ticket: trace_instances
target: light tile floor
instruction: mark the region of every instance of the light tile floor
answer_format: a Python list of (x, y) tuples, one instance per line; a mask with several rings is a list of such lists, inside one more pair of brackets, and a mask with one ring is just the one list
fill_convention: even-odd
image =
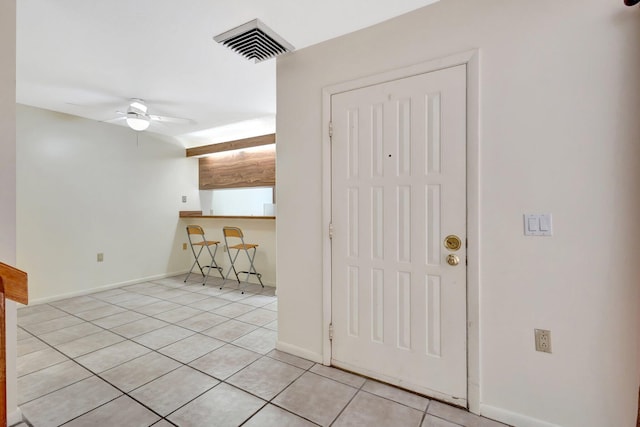
[(222, 279), (211, 279), (203, 287), (196, 276), (185, 284), (182, 276), (132, 285), (45, 304), (20, 308), (18, 312), (18, 401), (26, 419), (33, 427), (66, 426), (129, 426), (133, 427), (198, 426), (339, 426), (500, 427), (504, 425), (384, 384), (328, 367), (275, 350), (277, 331), (277, 301), (273, 289), (244, 284), (246, 293), (242, 294), (230, 280), (221, 291)]

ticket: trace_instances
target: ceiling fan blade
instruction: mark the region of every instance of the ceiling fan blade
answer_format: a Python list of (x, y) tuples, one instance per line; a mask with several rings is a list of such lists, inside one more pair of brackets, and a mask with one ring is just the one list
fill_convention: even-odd
[(105, 120), (103, 121), (109, 123), (124, 120), (132, 114), (136, 114), (134, 113), (129, 113), (121, 111), (116, 111), (116, 115), (119, 117), (116, 117)]
[(124, 116), (122, 116), (109, 119), (105, 120), (104, 120), (101, 122), (108, 123), (112, 123), (122, 121), (126, 119), (126, 115)]
[(189, 119), (173, 117), (162, 116), (154, 115), (149, 115), (149, 118), (154, 121), (157, 121), (163, 123), (189, 124), (191, 124), (195, 123), (193, 120)]

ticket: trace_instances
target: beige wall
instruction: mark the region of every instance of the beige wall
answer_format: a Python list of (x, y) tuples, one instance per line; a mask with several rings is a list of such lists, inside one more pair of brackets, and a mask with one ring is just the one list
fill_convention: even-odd
[[(15, 94), (16, 35), (16, 0), (0, 1), (0, 158), (0, 261), (10, 264), (15, 265), (16, 259), (16, 129)], [(7, 379), (7, 404), (8, 420), (10, 424), (20, 420), (17, 404), (16, 347), (16, 304), (8, 300), (6, 307)]]
[[(184, 148), (167, 142), (147, 132), (138, 134), (126, 128), (22, 105), (17, 106), (18, 172), (17, 264), (30, 273), (30, 298), (35, 303), (94, 291), (100, 288), (146, 280), (184, 272), (191, 266), (193, 255), (181, 247), (187, 240), (185, 225), (191, 223), (202, 224), (209, 239), (222, 240), (221, 230), (224, 225), (240, 226), (247, 238), (260, 245), (255, 262), (267, 285), (275, 286), (275, 221), (269, 220), (178, 219), (179, 210), (200, 210), (197, 159), (184, 157)], [(221, 249), (216, 258), (226, 271), (230, 263)], [(98, 263), (95, 258), (98, 252), (104, 253), (104, 263)], [(187, 195), (188, 204), (181, 203), (181, 195)]]
[[(128, 283), (180, 273), (188, 269), (190, 254), (181, 248), (186, 239), (178, 211), (199, 209), (197, 182), (197, 160), (184, 158), (184, 148), (157, 138), (150, 132), (138, 133), (124, 127), (102, 123), (40, 109), (19, 105), (17, 111), (17, 153), (18, 199), (17, 204), (18, 266), (30, 274), (30, 300), (37, 302), (88, 292), (102, 287)], [(99, 252), (104, 253), (104, 262), (98, 263), (95, 258)], [(181, 195), (187, 195), (189, 203), (181, 203)]]
[[(480, 48), (480, 265), (479, 290), (480, 327), (480, 412), (521, 426), (632, 426), (635, 422), (640, 369), (638, 348), (640, 255), (640, 128), (637, 115), (640, 110), (640, 8), (626, 8), (621, 1), (579, 0), (446, 0), (393, 20), (280, 58), (277, 73), (278, 194), (277, 249), (278, 275), (280, 345), (320, 361), (322, 353), (322, 172), (322, 87), (474, 49)], [(554, 236), (550, 238), (523, 237), (523, 213), (553, 213)], [(554, 354), (534, 352), (533, 328), (551, 329)]]

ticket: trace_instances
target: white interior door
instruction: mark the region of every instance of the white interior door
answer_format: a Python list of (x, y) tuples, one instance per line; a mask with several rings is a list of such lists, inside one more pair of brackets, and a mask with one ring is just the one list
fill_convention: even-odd
[[(467, 391), (466, 318), (466, 65), (450, 68), (333, 95), (331, 101), (333, 133), (332, 140), (332, 220), (333, 228), (332, 253), (332, 364), (466, 407)], [(458, 250), (448, 249), (444, 242), (448, 235), (458, 236), (462, 244)]]

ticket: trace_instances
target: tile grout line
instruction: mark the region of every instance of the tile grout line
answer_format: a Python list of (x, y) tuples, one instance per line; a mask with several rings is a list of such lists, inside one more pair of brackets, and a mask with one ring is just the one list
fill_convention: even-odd
[[(297, 416), (306, 420), (316, 425), (320, 425), (319, 424), (305, 417), (300, 414), (297, 414), (273, 402), (273, 401), (292, 385), (295, 382), (306, 373), (312, 372), (310, 370), (318, 363), (312, 362), (312, 365), (308, 368), (303, 370), (303, 372), (286, 386), (271, 399), (268, 403), (287, 412)], [(290, 366), (295, 366), (294, 364)], [(296, 357), (298, 356), (293, 356)], [(282, 362), (285, 363), (287, 362)], [(303, 368), (298, 368), (301, 369)]]
[[(154, 349), (133, 341), (134, 338), (138, 337), (157, 330), (163, 328), (161, 327), (135, 336), (130, 338), (119, 334), (99, 325), (96, 325), (90, 320), (83, 319), (76, 315), (82, 313), (86, 311), (75, 312), (71, 312), (67, 311), (70, 307), (64, 307), (67, 309), (51, 306), (52, 308), (57, 309), (64, 312), (73, 317), (78, 318), (84, 322), (82, 323), (88, 323), (98, 327), (103, 330), (101, 331), (92, 333), (69, 341), (65, 341), (55, 345), (60, 345), (82, 339), (87, 337), (93, 335), (107, 331), (112, 333), (124, 339), (120, 342), (130, 341), (145, 347), (151, 351), (140, 356), (134, 358), (128, 361), (134, 360), (147, 355), (151, 352), (155, 352), (157, 354), (175, 361), (180, 365), (172, 370), (137, 387), (129, 392), (126, 392), (105, 379), (101, 375), (101, 373), (106, 372), (117, 367), (123, 364), (119, 364), (114, 366), (100, 373), (95, 372), (76, 360), (57, 348), (53, 345), (45, 341), (38, 336), (28, 331), (24, 331), (30, 335), (26, 339), (31, 338), (35, 338), (46, 346), (70, 359), (66, 361), (72, 361), (76, 364), (80, 366), (92, 375), (81, 380), (75, 382), (59, 389), (55, 390), (56, 391), (92, 377), (96, 377), (102, 381), (110, 385), (120, 392), (120, 396), (117, 397), (87, 412), (82, 414), (77, 417), (73, 418), (74, 419), (111, 402), (116, 399), (121, 397), (125, 395), (132, 399), (151, 411), (162, 419), (166, 420), (170, 422), (167, 418), (170, 414), (163, 416), (136, 399), (129, 394), (134, 391), (157, 379), (169, 374), (170, 373), (185, 366), (200, 372), (200, 371), (187, 364), (194, 362), (192, 361), (186, 363), (176, 360), (159, 352), (158, 350), (181, 341), (181, 340), (166, 345), (157, 349)], [(231, 345), (235, 347), (250, 351), (258, 355), (260, 357), (248, 365), (231, 374), (227, 379), (230, 378), (237, 373), (256, 362), (266, 357), (272, 360), (280, 362), (300, 369), (300, 368), (287, 362), (276, 359), (267, 355), (276, 349), (271, 350), (265, 354), (255, 352), (252, 350), (243, 347), (233, 343), (237, 340), (257, 330), (272, 331), (274, 330), (264, 327), (268, 324), (273, 322), (272, 321), (268, 322), (263, 325), (257, 325), (240, 320), (236, 320), (239, 322), (256, 327), (256, 329), (236, 337), (235, 337), (233, 341), (218, 340), (224, 344), (222, 345)], [(240, 389), (232, 384), (226, 382), (226, 380), (220, 380), (219, 383), (200, 394), (193, 399), (171, 412), (172, 413), (178, 410), (212, 389), (216, 387), (221, 383), (224, 383), (239, 390), (246, 392), (246, 390)], [(97, 301), (100, 301), (111, 306), (115, 306), (127, 311), (133, 311), (137, 313), (141, 314), (147, 318), (153, 318), (153, 316), (147, 315), (143, 313), (136, 312), (134, 308), (127, 308), (119, 306), (116, 304), (109, 302), (102, 301), (95, 298), (89, 297)], [(256, 310), (272, 303), (273, 302), (269, 302), (261, 306), (257, 306), (251, 305), (252, 309), (246, 313), (240, 314), (238, 317)], [(194, 332), (194, 335), (199, 334), (203, 336), (208, 336), (200, 333), (212, 328), (208, 328), (201, 331), (197, 331), (187, 328), (183, 328)], [(299, 376), (294, 379), (289, 385), (296, 380), (307, 371), (312, 367), (306, 369), (301, 372)], [(270, 403), (259, 397), (254, 395), (257, 399), (258, 398), (266, 403), (259, 408), (261, 409)], [(263, 295), (261, 294), (247, 294), (246, 298), (250, 298), (254, 296)], [(235, 318), (227, 318), (219, 324), (225, 323)], [(85, 356), (99, 350), (98, 349), (91, 352), (86, 353), (77, 357)], [(205, 375), (218, 381), (218, 379), (204, 372), (202, 372)], [(67, 328), (61, 328), (56, 330), (45, 332), (48, 333), (66, 329)], [(171, 322), (166, 322), (170, 325), (180, 326), (175, 323)], [(45, 396), (54, 392), (55, 391), (50, 392), (38, 397), (39, 398)], [(238, 301), (229, 301), (229, 303), (219, 307), (231, 304)], [(177, 303), (183, 306), (187, 306), (189, 305)], [(114, 326), (114, 328), (125, 325), (124, 323), (123, 325)], [(204, 312), (210, 312), (206, 310), (200, 310)], [(255, 413), (248, 418), (249, 419), (255, 415)], [(273, 295), (265, 295), (264, 296), (270, 297)], [(64, 422), (67, 423), (72, 420), (68, 420)], [(110, 347), (107, 346), (100, 349)], [(247, 394), (253, 395), (251, 392)], [(109, 315), (102, 317), (109, 317)], [(205, 297), (209, 299), (209, 296)], [(274, 311), (273, 309), (268, 311)], [(97, 320), (96, 318), (91, 320)], [(111, 344), (116, 345), (117, 343)], [(117, 313), (113, 315), (120, 314)], [(186, 337), (182, 339), (189, 338)], [(217, 339), (212, 337), (211, 337), (213, 339)], [(289, 387), (287, 385), (285, 388)], [(154, 303), (150, 303), (149, 305)], [(72, 325), (71, 327), (76, 325)], [(214, 327), (218, 325), (214, 325)], [(197, 358), (193, 360), (197, 360)], [(256, 413), (260, 411), (258, 410)]]
[[(215, 295), (204, 293), (190, 289), (184, 290), (180, 283), (176, 287), (148, 281), (154, 285), (147, 288), (161, 287), (169, 291), (174, 290), (203, 295), (204, 297), (189, 303), (177, 302), (170, 299), (160, 298), (153, 295), (139, 293), (145, 289), (139, 289), (115, 288), (123, 290), (122, 294), (126, 293), (152, 298), (157, 300), (134, 308), (124, 307), (117, 304), (94, 297), (90, 294), (81, 296), (91, 299), (88, 303), (95, 301), (103, 303), (111, 307), (122, 309), (122, 313), (139, 313), (143, 318), (112, 327), (113, 329), (146, 319), (153, 319), (162, 321), (167, 324), (131, 337), (125, 336), (99, 325), (95, 324), (94, 321), (121, 314), (117, 313), (90, 320), (84, 319), (78, 315), (92, 310), (75, 311), (74, 304), (62, 304), (60, 307), (46, 303), (46, 307), (66, 313), (58, 318), (69, 316), (82, 320), (82, 323), (53, 330), (37, 335), (19, 325), (23, 332), (27, 334), (21, 341), (33, 338), (47, 346), (43, 350), (52, 349), (69, 359), (23, 375), (22, 377), (71, 361), (86, 370), (90, 375), (86, 378), (76, 381), (58, 389), (50, 391), (32, 400), (22, 403), (28, 403), (85, 380), (95, 377), (109, 385), (118, 391), (120, 395), (77, 416), (64, 422), (65, 424), (112, 402), (121, 397), (126, 396), (161, 419), (154, 422), (155, 424), (164, 420), (168, 423), (173, 424), (168, 417), (220, 385), (224, 384), (256, 398), (265, 403), (261, 407), (248, 416), (240, 425), (244, 425), (266, 407), (270, 405), (315, 424), (317, 424), (303, 416), (280, 406), (272, 402), (279, 396), (288, 389), (304, 375), (308, 372), (334, 382), (353, 388), (356, 392), (341, 409), (329, 425), (335, 424), (353, 402), (360, 392), (366, 393), (413, 410), (417, 408), (387, 397), (371, 392), (364, 389), (368, 381), (375, 381), (369, 378), (335, 368), (332, 369), (362, 378), (364, 382), (357, 387), (322, 373), (311, 371), (315, 366), (320, 364), (309, 361), (312, 365), (305, 369), (290, 362), (281, 360), (270, 354), (278, 350), (274, 348), (265, 353), (255, 351), (234, 342), (258, 330), (274, 332), (265, 326), (272, 322), (259, 325), (236, 319), (259, 309), (272, 311), (277, 314), (277, 310), (264, 309), (264, 307), (278, 301), (276, 296), (259, 293), (247, 293), (242, 299), (225, 299)], [(171, 412), (164, 416), (132, 396), (135, 391), (182, 368), (187, 367), (217, 381), (217, 384), (200, 393)], [(66, 353), (56, 347), (79, 340), (104, 332), (109, 332), (123, 339), (119, 343), (115, 343), (78, 356), (81, 357), (123, 342), (128, 341), (141, 346), (149, 350), (149, 352), (113, 366), (99, 373), (93, 371)], [(265, 358), (286, 364), (302, 371), (270, 399), (265, 399), (228, 381), (240, 372), (252, 366)], [(102, 374), (130, 362), (149, 355), (152, 353), (167, 358), (177, 363), (175, 368), (146, 382), (127, 392), (105, 379)], [(191, 366), (193, 362), (227, 345), (257, 354), (258, 358), (229, 375), (223, 380)], [(161, 353), (162, 349), (178, 343), (196, 335), (199, 335), (220, 341), (222, 345), (186, 363)], [(209, 313), (227, 319), (209, 328), (198, 331), (178, 324), (190, 318), (181, 319), (176, 322), (168, 321), (154, 317), (156, 315), (184, 307), (189, 308), (202, 312), (190, 317), (195, 317), (205, 313)], [(159, 330), (169, 326), (175, 326), (193, 332), (193, 334), (158, 348), (153, 348), (133, 340), (139, 337)], [(97, 326), (101, 331), (91, 333), (87, 335), (53, 345), (43, 340), (41, 336), (85, 324)], [(255, 327), (255, 329), (235, 337), (232, 341), (212, 337), (203, 333), (203, 332), (228, 322), (231, 320)], [(257, 296), (274, 297), (274, 301), (262, 305), (244, 304), (252, 307), (249, 311), (234, 317), (229, 317), (212, 312), (235, 303), (242, 304), (242, 300)], [(136, 310), (159, 302), (167, 302), (180, 306), (150, 315)], [(191, 305), (210, 298), (216, 298), (226, 303), (211, 310), (205, 310), (191, 306)], [(410, 393), (428, 400), (426, 406), (422, 413), (420, 425), (424, 423), (427, 416), (432, 416), (438, 419), (444, 420), (457, 426), (460, 425), (438, 415), (428, 413), (433, 399), (416, 394)], [(32, 323), (36, 326), (41, 323), (48, 322), (55, 319)], [(42, 350), (34, 351), (36, 352), (25, 353), (22, 357)], [(225, 293), (237, 292), (236, 288)], [(183, 297), (179, 295), (175, 299)]]
[[(149, 348), (150, 352), (144, 354), (117, 365), (114, 366), (100, 373), (95, 372), (90, 369), (86, 366), (72, 358), (69, 357), (69, 356), (43, 340), (37, 336), (32, 334), (36, 338), (43, 343), (54, 350), (60, 353), (72, 361), (88, 371), (88, 372), (92, 374), (91, 376), (67, 385), (58, 389), (49, 392), (30, 401), (36, 400), (53, 393), (90, 378), (93, 376), (108, 384), (113, 387), (122, 394), (111, 400), (91, 409), (85, 413), (81, 414), (76, 417), (66, 421), (64, 424), (68, 423), (74, 419), (78, 418), (109, 403), (123, 396), (127, 396), (153, 413), (160, 417), (160, 420), (156, 421), (156, 423), (161, 420), (165, 420), (173, 425), (169, 420), (165, 419), (171, 414), (175, 412), (186, 405), (187, 405), (202, 395), (208, 392), (219, 385), (219, 384), (224, 383), (235, 388), (238, 388), (224, 381), (214, 377), (204, 372), (198, 370), (182, 362), (169, 357), (157, 351), (158, 349), (152, 349), (132, 340), (136, 337), (127, 338), (115, 332), (109, 331), (115, 334), (123, 337), (125, 341), (130, 341), (145, 347), (145, 348)], [(138, 400), (131, 396), (130, 393), (156, 380), (157, 379), (169, 374), (170, 373), (185, 366), (186, 366), (212, 378), (220, 382), (219, 383), (200, 394), (173, 411), (165, 416), (163, 416), (154, 410)], [(147, 355), (152, 352), (153, 352), (165, 357), (170, 358), (181, 365), (172, 370), (137, 387), (129, 392), (126, 392), (110, 382), (100, 375), (102, 373), (118, 367), (124, 364), (132, 361)], [(236, 347), (241, 348), (245, 350), (251, 351), (252, 350), (245, 349), (239, 346), (235, 345), (230, 342), (227, 342), (223, 340), (218, 340), (220, 341), (226, 343), (222, 345), (233, 345)], [(262, 358), (267, 356), (259, 353), (255, 353), (260, 355), (261, 357), (255, 360), (259, 360)], [(228, 377), (230, 377), (234, 375), (240, 371), (245, 368), (242, 368)], [(252, 331), (237, 338), (238, 339), (254, 331)], [(100, 327), (104, 331), (108, 329), (106, 329), (98, 325), (94, 325)], [(67, 312), (70, 315), (77, 317), (75, 314)], [(267, 329), (260, 326), (258, 325), (258, 329)], [(84, 322), (93, 323), (89, 321), (82, 319)], [(171, 325), (175, 325), (175, 323), (167, 322)], [(162, 328), (159, 328), (148, 332), (152, 332)], [(93, 353), (92, 351), (81, 356)], [(130, 311), (135, 311), (132, 309), (124, 309)], [(265, 402), (265, 404), (260, 409), (265, 406), (269, 402)], [(138, 335), (139, 336), (144, 335), (145, 333)], [(144, 315), (147, 317), (151, 317), (152, 316)], [(58, 330), (66, 329), (67, 328), (62, 328)], [(81, 339), (85, 337), (81, 337), (77, 339)], [(94, 352), (100, 350), (99, 349), (94, 351)], [(55, 332), (54, 330), (49, 332)], [(90, 334), (86, 336), (94, 335)], [(168, 346), (174, 343), (166, 345)], [(62, 364), (67, 361), (63, 361)], [(113, 306), (114, 304), (109, 303)], [(95, 334), (100, 333), (99, 331)], [(61, 311), (66, 311), (61, 309)], [(122, 324), (118, 326), (123, 326)], [(30, 335), (31, 333), (27, 331)], [(50, 366), (55, 366), (54, 364)], [(220, 323), (227, 322), (225, 321)], [(166, 347), (165, 346), (159, 349)], [(182, 340), (178, 340), (178, 342)], [(188, 362), (190, 363), (194, 361)], [(264, 401), (264, 399), (260, 399)], [(132, 323), (134, 322), (129, 322)], [(71, 340), (74, 341), (76, 340)], [(107, 347), (102, 347), (105, 348)], [(193, 359), (196, 360), (198, 359)], [(252, 362), (253, 363), (256, 361)], [(42, 368), (45, 369), (47, 368)], [(38, 371), (33, 371), (36, 372)]]
[[(75, 360), (76, 358), (85, 356), (96, 352), (105, 348), (110, 347), (110, 345), (92, 351), (81, 355), (80, 356), (72, 357), (57, 348), (56, 346), (69, 343), (75, 341), (100, 333), (107, 331), (119, 336), (123, 338), (123, 341), (131, 341), (136, 344), (143, 346), (151, 351), (155, 351), (159, 349), (154, 349), (143, 345), (133, 340), (133, 339), (151, 332), (153, 332), (167, 326), (162, 326), (147, 332), (134, 336), (130, 338), (120, 334), (111, 330), (120, 326), (124, 326), (135, 322), (144, 319), (140, 319), (120, 325), (114, 326), (113, 328), (109, 329), (96, 324), (91, 321), (80, 318), (80, 317), (76, 315), (83, 312), (73, 313), (69, 312), (65, 310), (47, 303), (47, 305), (53, 308), (64, 312), (68, 315), (76, 318), (82, 320), (83, 323), (88, 323), (103, 330), (98, 332), (93, 333), (67, 341), (62, 342), (55, 345), (50, 344), (41, 338), (41, 335), (43, 335), (55, 332), (61, 331), (65, 329), (81, 325), (79, 324), (65, 327), (53, 330), (37, 335), (27, 330), (22, 326), (18, 325), (20, 328), (31, 336), (24, 339), (34, 338), (46, 345), (49, 348), (59, 353), (78, 364), (90, 372), (95, 373), (88, 368)], [(256, 326), (256, 330), (261, 329), (270, 330), (262, 326), (249, 323), (237, 320), (238, 321), (252, 326)], [(54, 366), (60, 363), (66, 362), (64, 361), (45, 367), (21, 376), (27, 376), (32, 373), (38, 372), (51, 366)], [(207, 330), (212, 328), (208, 328), (200, 332), (187, 328), (183, 328), (195, 332), (195, 334), (200, 334), (206, 330)], [(226, 318), (226, 320), (219, 324), (225, 323), (230, 320), (235, 320), (234, 318), (230, 318), (225, 316), (219, 315)], [(27, 353), (19, 357), (22, 357), (45, 349), (37, 350), (33, 352)], [(251, 331), (238, 337), (234, 341), (241, 338), (254, 331)], [(97, 301), (99, 300), (88, 295), (84, 295), (81, 297), (88, 297)], [(142, 313), (137, 313), (149, 318), (155, 318), (152, 316), (146, 315)], [(164, 322), (170, 325), (177, 325), (176, 323), (170, 322)], [(46, 320), (42, 322), (33, 323), (35, 324), (44, 323), (50, 320)], [(161, 349), (170, 345), (175, 344), (174, 342), (160, 348)], [(134, 309), (125, 309), (123, 310), (131, 311), (135, 311)], [(218, 340), (220, 341), (231, 344), (231, 342), (227, 342), (223, 340)], [(117, 306), (117, 304), (108, 303), (108, 304)], [(120, 343), (115, 343), (111, 345), (119, 344)], [(117, 315), (121, 313), (117, 313), (113, 315)], [(177, 362), (182, 363), (182, 362), (176, 360)], [(120, 287), (115, 289), (121, 289)], [(182, 340), (179, 340), (175, 342), (178, 342)], [(109, 317), (109, 315), (104, 317)], [(217, 339), (212, 337), (210, 338)], [(218, 325), (214, 325), (214, 327)], [(206, 336), (208, 335), (202, 334)], [(189, 337), (185, 337), (185, 339)], [(167, 357), (169, 356), (163, 355)], [(115, 367), (120, 365), (116, 365)]]
[(58, 425), (58, 427), (64, 426), (64, 425), (69, 423), (76, 419), (81, 417), (91, 412), (108, 404), (122, 397), (123, 396), (122, 394), (104, 403), (92, 408), (87, 411), (72, 418), (63, 422), (63, 423)]
[[(73, 313), (69, 312), (63, 309), (53, 306), (52, 307), (59, 310), (64, 312), (68, 315), (72, 316), (86, 322), (90, 323), (95, 326), (100, 328), (104, 331), (108, 331), (121, 337), (126, 340), (129, 340), (138, 343), (135, 341), (133, 341), (133, 338), (149, 333), (170, 325), (175, 325), (182, 328), (190, 330), (196, 333), (200, 333), (212, 328), (208, 328), (202, 331), (197, 331), (181, 326), (174, 322), (168, 322), (164, 320), (156, 318), (156, 317), (135, 311), (135, 309), (127, 308), (122, 307), (112, 303), (107, 303), (111, 305), (122, 308), (128, 311), (133, 311), (148, 318), (151, 318), (163, 321), (169, 325), (159, 327), (157, 328), (129, 338), (119, 333), (111, 330), (118, 327), (123, 326), (139, 321), (144, 319), (134, 320), (130, 322), (125, 323), (121, 325), (114, 326), (112, 329), (108, 329), (93, 322), (96, 320), (102, 319), (100, 318), (91, 320), (86, 320), (76, 315), (83, 312)], [(250, 325), (255, 326), (258, 328), (270, 329), (264, 327), (264, 325), (257, 325), (242, 321), (243, 320), (237, 320), (237, 318), (232, 318), (209, 311), (201, 310), (204, 313), (211, 313), (228, 319), (220, 323), (221, 324), (226, 322), (229, 320), (234, 320)], [(41, 341), (46, 344), (68, 357), (70, 357), (59, 350), (53, 345), (51, 345), (37, 336), (28, 331), (26, 331)], [(49, 333), (63, 330), (77, 325), (74, 325), (66, 327), (47, 332), (45, 333)], [(90, 334), (83, 337), (57, 344), (59, 345), (85, 338), (85, 337), (93, 334)], [(249, 311), (236, 317), (238, 317), (251, 312), (261, 307), (255, 307)], [(235, 339), (239, 339), (244, 336), (254, 331), (251, 331), (238, 337)], [(98, 349), (91, 352), (81, 355), (84, 356), (90, 354), (101, 349)], [(223, 307), (234, 303), (235, 302), (230, 302), (220, 307)], [(185, 307), (193, 308), (186, 305), (176, 303)], [(111, 315), (108, 315), (102, 318), (113, 316)], [(165, 300), (164, 301), (171, 302), (173, 301)], [(146, 305), (150, 305), (154, 303), (150, 303)], [(117, 313), (113, 315), (117, 315), (121, 313)], [(98, 300), (98, 299), (91, 297), (93, 299)], [(165, 285), (160, 284), (161, 287)], [(166, 311), (172, 311), (170, 309)], [(187, 320), (183, 319), (179, 321)], [(270, 321), (266, 324), (271, 323)], [(121, 289), (120, 287), (116, 289)], [(260, 295), (259, 293), (255, 295)], [(215, 325), (211, 327), (218, 326)], [(96, 332), (96, 334), (101, 332)]]
[(347, 408), (353, 401), (362, 389), (366, 383), (366, 377), (365, 380), (356, 391), (352, 397), (351, 397), (347, 403), (342, 409), (334, 418), (329, 425), (331, 426), (337, 421)]
[[(270, 357), (266, 355), (262, 355), (264, 356), (258, 359), (227, 377), (223, 382), (226, 384), (251, 395), (266, 402), (261, 408), (244, 421), (241, 425), (243, 425), (247, 422), (261, 410), (261, 409), (270, 404), (292, 414), (304, 419), (317, 425), (318, 424), (306, 418), (299, 414), (295, 414), (295, 413), (272, 402), (277, 397), (287, 389), (303, 375), (311, 369), (311, 367), (315, 366), (315, 363), (309, 368), (305, 370), (298, 367), (297, 368), (303, 370), (296, 378), (292, 380), (279, 392), (274, 395), (271, 399), (267, 400), (247, 390), (241, 388), (230, 383), (227, 383), (226, 380), (227, 380), (255, 363), (265, 357), (269, 358), (282, 363), (286, 363)], [(289, 364), (289, 366), (297, 367), (290, 364)]]
[[(154, 381), (159, 378), (185, 366), (200, 372), (200, 371), (190, 366), (186, 363), (176, 360), (157, 351), (163, 348), (176, 343), (167, 344), (166, 346), (155, 349), (149, 347), (132, 340), (135, 338), (157, 330), (163, 328), (161, 327), (135, 336), (130, 338), (119, 334), (101, 326), (95, 324), (91, 321), (83, 319), (76, 315), (85, 311), (83, 311), (74, 313), (66, 311), (65, 309), (53, 306), (50, 307), (64, 312), (68, 315), (72, 316), (79, 319), (83, 321), (83, 323), (88, 323), (98, 327), (103, 330), (102, 331), (80, 337), (74, 340), (66, 341), (57, 345), (59, 345), (85, 338), (92, 335), (100, 333), (106, 331), (110, 332), (123, 338), (121, 342), (128, 341), (138, 344), (150, 350), (150, 352), (144, 354), (112, 367), (100, 373), (95, 372), (76, 360), (42, 339), (38, 336), (28, 331), (26, 331), (31, 337), (35, 338), (41, 342), (49, 348), (50, 348), (66, 357), (71, 361), (80, 366), (92, 375), (88, 377), (47, 393), (32, 400), (35, 400), (48, 395), (55, 392), (87, 379), (93, 376), (108, 384), (113, 387), (121, 393), (121, 395), (103, 404), (96, 407), (85, 413), (79, 415), (73, 419), (77, 418), (83, 415), (109, 403), (116, 399), (125, 395), (132, 399), (144, 407), (148, 409), (158, 416), (163, 420), (172, 423), (163, 416), (136, 399), (130, 395), (130, 393)], [(101, 374), (131, 361), (147, 355), (152, 352), (153, 352), (164, 357), (170, 358), (181, 365), (174, 369), (137, 387), (129, 392), (126, 392), (110, 382), (100, 375)], [(172, 413), (178, 410), (191, 402), (196, 399), (203, 394), (218, 386), (220, 383), (224, 383), (235, 388), (238, 388), (224, 381), (219, 381), (219, 383), (200, 394), (193, 399), (171, 412)], [(235, 338), (234, 341), (241, 338), (254, 331), (262, 329), (269, 331), (269, 329), (263, 327), (265, 326), (255, 325), (247, 322), (239, 321), (239, 322), (251, 325), (252, 326), (256, 326), (255, 330), (248, 332)], [(146, 318), (155, 318), (152, 316), (137, 312), (132, 308), (126, 308), (113, 303), (102, 301), (106, 304), (123, 308), (123, 310), (136, 312), (142, 315)], [(245, 350), (252, 351), (239, 346), (228, 341), (222, 340), (218, 340), (224, 343), (223, 345), (232, 345), (238, 348), (241, 348)], [(86, 353), (78, 357), (84, 356), (93, 353), (109, 346), (107, 346), (100, 349), (97, 349), (91, 352)], [(192, 331), (196, 334), (206, 336), (208, 335), (200, 334), (205, 330), (199, 332), (187, 328), (183, 328)], [(265, 354), (255, 353), (261, 356), (255, 361), (257, 361), (264, 357), (269, 357)], [(212, 378), (218, 381), (218, 379), (204, 372), (202, 374)], [(46, 332), (46, 333), (55, 332), (67, 328), (61, 328), (55, 330)], [(233, 318), (225, 318), (227, 319), (219, 324), (226, 323)], [(254, 307), (248, 313), (262, 307), (251, 306)], [(133, 322), (126, 323), (122, 325), (114, 326), (114, 328), (135, 322), (136, 321), (131, 321)], [(246, 298), (257, 295), (262, 295), (260, 294), (249, 294)], [(176, 323), (170, 322), (165, 322), (169, 325), (177, 325)], [(175, 303), (183, 306), (187, 307), (189, 306), (185, 304)], [(229, 303), (222, 306), (234, 303), (236, 301), (229, 301)], [(92, 297), (91, 298), (97, 301), (100, 300)], [(204, 313), (210, 311), (200, 310)], [(73, 420), (68, 420), (64, 422), (67, 423)], [(236, 374), (237, 372), (234, 372), (230, 377)], [(265, 402), (265, 404), (261, 408), (265, 406), (269, 402)], [(245, 368), (243, 368), (237, 371), (239, 372), (241, 370)], [(210, 296), (205, 297), (210, 299)], [(240, 316), (247, 313), (244, 313), (238, 316)], [(150, 303), (146, 305), (154, 304)], [(109, 316), (103, 316), (108, 318)], [(226, 317), (225, 315), (220, 317)], [(212, 328), (208, 328), (204, 330), (210, 329)], [(178, 342), (182, 340), (179, 340), (175, 342)], [(117, 343), (111, 344), (116, 345)], [(76, 326), (74, 325), (69, 327)], [(116, 313), (116, 315), (120, 313)], [(189, 337), (185, 337), (185, 339)], [(192, 361), (188, 363), (192, 363)], [(215, 327), (216, 325), (212, 326)], [(170, 414), (166, 415), (169, 416)]]

